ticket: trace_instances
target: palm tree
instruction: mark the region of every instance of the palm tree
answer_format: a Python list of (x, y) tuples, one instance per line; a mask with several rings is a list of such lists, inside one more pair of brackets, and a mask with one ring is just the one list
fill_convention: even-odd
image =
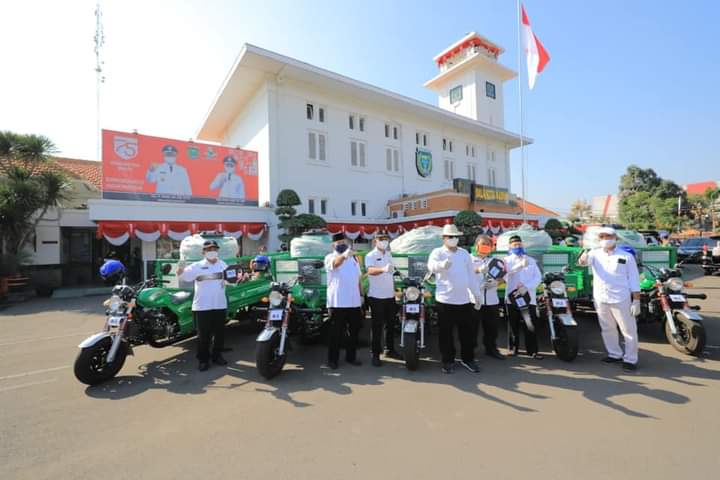
[(25, 135), (7, 131), (0, 131), (0, 251), (4, 252), (5, 269), (15, 274), (23, 248), (28, 242), (40, 221), (50, 208), (57, 207), (67, 198), (68, 185), (64, 176), (54, 171), (41, 169), (55, 150), (54, 144), (46, 137), (39, 135)]

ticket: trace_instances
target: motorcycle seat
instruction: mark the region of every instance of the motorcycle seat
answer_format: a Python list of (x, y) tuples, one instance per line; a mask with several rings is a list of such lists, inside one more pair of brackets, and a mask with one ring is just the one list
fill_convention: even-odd
[(176, 292), (172, 294), (171, 295), (171, 300), (173, 304), (180, 304), (185, 302), (188, 298), (192, 296), (192, 292), (186, 291), (179, 291), (181, 292)]

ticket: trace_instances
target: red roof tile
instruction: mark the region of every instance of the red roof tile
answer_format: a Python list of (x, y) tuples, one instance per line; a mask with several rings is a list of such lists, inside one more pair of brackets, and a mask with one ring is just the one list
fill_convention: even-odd
[(102, 162), (90, 160), (73, 159), (58, 157), (52, 157), (51, 161), (53, 161), (62, 167), (62, 169), (68, 172), (74, 176), (89, 182), (99, 189), (101, 189), (102, 183)]

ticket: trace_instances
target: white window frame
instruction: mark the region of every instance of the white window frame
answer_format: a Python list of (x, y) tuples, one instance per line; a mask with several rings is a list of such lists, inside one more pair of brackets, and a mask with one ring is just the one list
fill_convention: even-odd
[(395, 175), (399, 175), (401, 170), (402, 157), (401, 150), (397, 146), (387, 145), (384, 150), (384, 168), (385, 172), (391, 174)]
[(492, 187), (496, 187), (497, 184), (496, 179), (496, 169), (493, 167), (488, 167), (488, 186)]
[(309, 197), (307, 201), (308, 201), (307, 210), (308, 214), (315, 214), (315, 200), (317, 200), (313, 197)]
[[(310, 129), (307, 129), (307, 136), (306, 144), (307, 148), (307, 154), (306, 158), (310, 162), (326, 165), (327, 163), (327, 153), (328, 149), (327, 132)], [(314, 135), (313, 145), (311, 146), (310, 135)], [(321, 144), (320, 137), (323, 137), (323, 149), (320, 148)], [(315, 158), (311, 157), (311, 153), (314, 148)]]
[(356, 118), (354, 114), (349, 114), (348, 117), (348, 128), (351, 130), (355, 130), (355, 118)]
[[(315, 104), (312, 102), (307, 101), (306, 104), (305, 119), (308, 121), (314, 121), (315, 117)], [(308, 118), (308, 114), (309, 112), (309, 116)]]
[(367, 217), (368, 210), (368, 206), (369, 202), (365, 200), (351, 200), (351, 207), (350, 212), (351, 216), (356, 217)]
[[(349, 143), (350, 149), (350, 167), (353, 169), (364, 170), (368, 170), (367, 151), (367, 142), (364, 140), (353, 138), (351, 138)], [(353, 154), (355, 157), (355, 164), (353, 164)]]
[(454, 177), (454, 159), (445, 157), (443, 160), (443, 173), (445, 181), (452, 181)]
[(327, 121), (327, 107), (323, 105), (318, 105), (317, 108), (317, 117), (318, 123), (325, 124)]
[(366, 128), (366, 119), (364, 116), (360, 115), (358, 115), (358, 130), (361, 132), (365, 132)]
[(468, 179), (474, 182), (476, 182), (477, 176), (477, 164), (473, 162), (468, 162), (467, 165), (467, 175)]

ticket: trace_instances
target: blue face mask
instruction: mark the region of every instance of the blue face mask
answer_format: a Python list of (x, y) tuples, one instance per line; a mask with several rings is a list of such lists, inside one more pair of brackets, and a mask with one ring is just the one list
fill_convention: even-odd
[(348, 249), (348, 245), (344, 243), (342, 243), (335, 246), (335, 250), (336, 252), (341, 254), (347, 250)]
[(525, 254), (525, 249), (522, 247), (516, 247), (510, 249), (511, 253), (512, 253), (516, 255), (521, 255)]

